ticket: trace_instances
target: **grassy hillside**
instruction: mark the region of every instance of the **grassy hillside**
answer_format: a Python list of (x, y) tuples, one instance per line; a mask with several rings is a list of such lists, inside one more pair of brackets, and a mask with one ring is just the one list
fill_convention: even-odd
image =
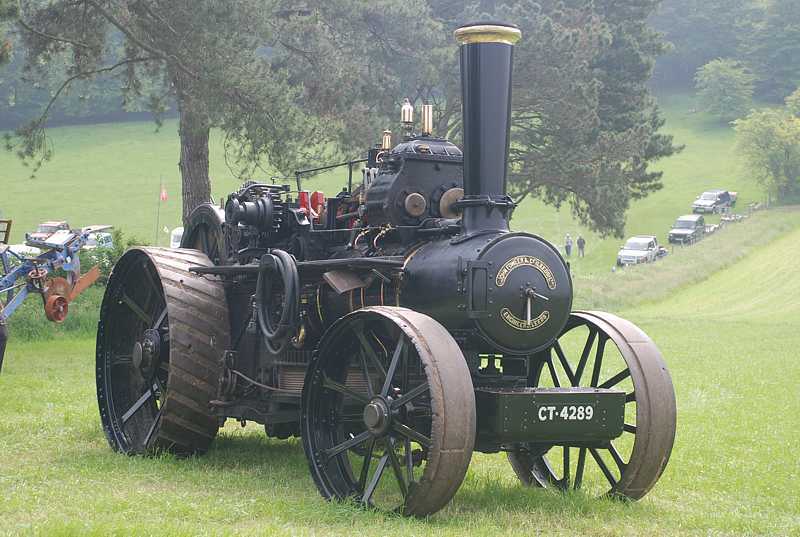
[(661, 486), (661, 500), (684, 509), (686, 528), (715, 528), (739, 534), (800, 535), (800, 490), (797, 485), (800, 474), (794, 447), (800, 445), (800, 392), (793, 387), (800, 383), (800, 367), (797, 350), (800, 345), (800, 274), (795, 261), (800, 257), (800, 229), (787, 235), (699, 285), (682, 291), (662, 302), (651, 304), (626, 312), (662, 346), (678, 392), (678, 433), (672, 461)]
[[(0, 152), (0, 214), (15, 219), (14, 240), (18, 241), (40, 221), (48, 219), (67, 219), (75, 226), (99, 223), (112, 224), (151, 243), (158, 238), (163, 245), (168, 237), (162, 232), (156, 233), (159, 185), (162, 180), (170, 199), (161, 206), (159, 228), (177, 226), (180, 219), (180, 181), (177, 165), (179, 150), (175, 121), (169, 122), (158, 132), (147, 122), (54, 128), (49, 131), (55, 150), (55, 157), (40, 170), (35, 179), (29, 179), (30, 171), (21, 165), (12, 154)], [(675, 135), (676, 143), (686, 145), (684, 153), (657, 164), (665, 174), (663, 190), (633, 205), (628, 216), (627, 234), (657, 234), (663, 240), (668, 227), (676, 217), (687, 212), (694, 197), (706, 188), (719, 187), (740, 191), (741, 207), (762, 197), (756, 185), (740, 172), (740, 165), (734, 151), (732, 129), (691, 111), (693, 103), (685, 98), (665, 99), (666, 130)], [(606, 272), (613, 266), (621, 240), (612, 238), (603, 240), (577, 225), (566, 207), (559, 211), (532, 200), (526, 202), (516, 211), (512, 227), (534, 232), (560, 245), (567, 231), (575, 237), (582, 232), (587, 239), (587, 258), (571, 260), (575, 274)], [(215, 136), (211, 149), (211, 174), (215, 199), (224, 196), (240, 184), (225, 164), (221, 140)], [(319, 188), (333, 194), (346, 184), (346, 171), (317, 177), (306, 183), (310, 189)]]
[(662, 301), (623, 312), (651, 335), (663, 352), (677, 389), (678, 433), (670, 464), (658, 485), (643, 501), (631, 504), (591, 498), (582, 493), (566, 494), (520, 488), (503, 455), (475, 455), (466, 481), (450, 506), (428, 521), (408, 520), (324, 502), (314, 488), (298, 441), (267, 441), (259, 427), (228, 424), (206, 457), (188, 460), (131, 458), (111, 453), (101, 431), (95, 402), (91, 340), (16, 344), (9, 349), (6, 368), (0, 378), (0, 496), (0, 534), (85, 535), (219, 535), (248, 533), (271, 535), (535, 535), (795, 535), (800, 533), (797, 448), (800, 443), (800, 396), (795, 388), (800, 382), (796, 348), (800, 347), (800, 278), (794, 261), (800, 257), (800, 230), (794, 229), (768, 245), (752, 247), (743, 259)]

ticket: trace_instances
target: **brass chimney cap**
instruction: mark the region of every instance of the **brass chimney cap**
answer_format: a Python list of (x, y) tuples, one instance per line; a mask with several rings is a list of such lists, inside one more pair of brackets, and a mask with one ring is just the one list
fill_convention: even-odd
[(459, 27), (454, 33), (456, 39), (460, 45), (480, 43), (498, 43), (502, 44), (513, 45), (521, 39), (522, 35), (520, 30), (516, 26), (499, 23), (476, 23)]

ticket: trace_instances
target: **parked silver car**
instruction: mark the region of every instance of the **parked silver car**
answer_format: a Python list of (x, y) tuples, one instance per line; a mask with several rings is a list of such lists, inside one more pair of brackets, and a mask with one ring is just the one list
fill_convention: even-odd
[(659, 246), (656, 236), (635, 236), (628, 239), (618, 252), (617, 262), (617, 266), (633, 265), (653, 262), (667, 253), (666, 249)]

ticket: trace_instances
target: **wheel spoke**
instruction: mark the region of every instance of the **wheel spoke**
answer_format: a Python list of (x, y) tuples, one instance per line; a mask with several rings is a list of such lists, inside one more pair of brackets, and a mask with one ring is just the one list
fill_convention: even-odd
[(369, 371), (364, 354), (363, 350), (358, 353), (360, 362), (361, 364), (365, 382), (367, 387), (367, 393), (369, 398), (372, 399), (374, 396), (374, 392), (371, 379), (369, 375)]
[(599, 380), (604, 352), (605, 345), (608, 337), (602, 334), (599, 340), (594, 362), (591, 383), (591, 387), (597, 387)]
[(161, 382), (161, 381), (156, 374), (154, 377), (154, 394), (159, 401), (165, 393), (165, 384)]
[(357, 414), (341, 414), (336, 417), (336, 423), (350, 423), (354, 422), (359, 423), (363, 422), (363, 413), (359, 413)]
[(396, 347), (393, 353), (388, 372), (381, 391), (381, 395), (384, 396), (388, 395), (392, 382), (395, 373), (401, 357), (405, 348), (405, 339), (401, 334), (401, 338)]
[(563, 472), (564, 470), (563, 480), (564, 488), (568, 488), (570, 481), (570, 450), (569, 446), (564, 445), (563, 448)]
[(167, 308), (165, 307), (161, 313), (160, 312), (159, 316), (154, 324), (153, 323), (152, 329), (156, 330), (160, 328), (164, 321), (167, 315)]
[(419, 385), (414, 388), (406, 393), (402, 395), (391, 403), (391, 408), (394, 409), (401, 407), (414, 399), (427, 392), (429, 388), (429, 384), (426, 382)]
[(623, 426), (624, 431), (629, 433), (636, 434), (637, 428), (635, 425), (625, 423)]
[(579, 489), (582, 483), (583, 475), (585, 468), (586, 456), (586, 452), (587, 448), (581, 447), (579, 451), (574, 484), (574, 489)]
[(393, 425), (393, 429), (398, 433), (405, 437), (418, 443), (424, 447), (429, 448), (432, 444), (431, 439), (426, 436), (399, 422), (395, 422)]
[(362, 498), (362, 502), (367, 505), (371, 502), (371, 498), (381, 478), (389, 458), (388, 452), (379, 459), (376, 469), (368, 486), (366, 489)]
[(200, 233), (202, 248), (202, 250), (206, 255), (210, 257), (211, 252), (210, 252), (208, 236), (205, 225), (200, 228)]
[(552, 356), (550, 356), (547, 361), (547, 365), (555, 388), (561, 387), (561, 385), (559, 377), (552, 360)]
[(627, 466), (627, 464), (622, 458), (619, 452), (613, 444), (613, 443), (609, 442), (609, 446), (608, 449), (612, 457), (620, 472), (621, 476)]
[(589, 448), (590, 453), (606, 478), (608, 480), (612, 487), (616, 485), (617, 481), (614, 477), (612, 473), (605, 462), (601, 457), (597, 449), (593, 448)]
[(125, 355), (112, 355), (110, 362), (110, 366), (119, 366), (123, 365), (127, 366), (132, 365), (132, 355), (127, 354)]
[(381, 374), (385, 376), (387, 374), (386, 370), (375, 352), (374, 348), (372, 346), (368, 341), (365, 336), (362, 330), (357, 330), (356, 334), (359, 341), (363, 350), (373, 363), (376, 368)]
[(364, 404), (369, 403), (369, 399), (363, 395), (342, 384), (331, 379), (327, 376), (324, 376), (322, 384), (323, 387), (350, 397)]
[(120, 300), (130, 308), (133, 313), (137, 315), (146, 325), (150, 326), (152, 323), (152, 319), (133, 299), (123, 292), (120, 298)]
[(324, 454), (327, 460), (329, 460), (343, 452), (364, 442), (370, 439), (372, 435), (367, 431), (365, 431), (331, 448), (324, 450)]
[(586, 365), (597, 335), (597, 331), (590, 328), (590, 333), (583, 350), (581, 356), (578, 366), (575, 373), (575, 386), (579, 386)]
[(626, 395), (626, 399), (625, 397), (626, 404), (631, 402), (635, 402), (636, 398), (635, 391), (632, 392), (627, 394)]
[(387, 438), (387, 452), (390, 462), (401, 492), (404, 498), (406, 498), (408, 494), (408, 486), (405, 481), (403, 474), (402, 467), (399, 462), (397, 455), (394, 449), (394, 444), (391, 438)]
[(161, 286), (157, 284), (152, 274), (149, 269), (149, 267), (146, 263), (142, 268), (141, 272), (144, 276), (151, 290), (151, 294), (161, 299), (161, 304), (164, 304), (164, 308), (166, 308), (165, 300), (162, 295), (162, 291)]
[(127, 423), (130, 419), (148, 400), (154, 396), (154, 388), (152, 385), (123, 415), (121, 418), (123, 424)]
[(554, 349), (565, 372), (572, 386), (577, 386), (576, 376), (571, 367), (558, 341), (556, 341), (554, 345)]
[(409, 370), (410, 354), (407, 350), (404, 354), (403, 366), (401, 376), (401, 383), (400, 387), (401, 391), (405, 391), (409, 385)]
[(629, 369), (624, 369), (626, 370), (621, 371), (597, 387), (603, 389), (610, 388), (618, 384), (625, 379), (629, 377), (631, 373)]
[(160, 421), (162, 412), (160, 408), (143, 441), (143, 446), (146, 450), (150, 445), (154, 434)]
[(414, 478), (413, 473), (413, 455), (411, 445), (411, 441), (409, 438), (405, 438), (404, 443), (406, 468), (408, 479), (409, 484), (413, 482)]
[(363, 492), (366, 485), (374, 449), (375, 444), (375, 440), (374, 438), (370, 440), (367, 451), (364, 457), (359, 480), (359, 485), (358, 490)]

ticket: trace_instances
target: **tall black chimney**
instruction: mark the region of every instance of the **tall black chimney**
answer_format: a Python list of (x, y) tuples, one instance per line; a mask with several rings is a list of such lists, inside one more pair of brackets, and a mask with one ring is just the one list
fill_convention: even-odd
[(521, 31), (514, 25), (492, 22), (466, 24), (455, 31), (455, 36), (460, 45), (460, 55), (464, 148), (464, 197), (458, 204), (463, 210), (463, 222), (465, 234), (486, 230), (507, 230), (509, 214), (514, 202), (506, 195), (506, 176), (510, 134), (511, 86), (513, 46), (521, 37)]

